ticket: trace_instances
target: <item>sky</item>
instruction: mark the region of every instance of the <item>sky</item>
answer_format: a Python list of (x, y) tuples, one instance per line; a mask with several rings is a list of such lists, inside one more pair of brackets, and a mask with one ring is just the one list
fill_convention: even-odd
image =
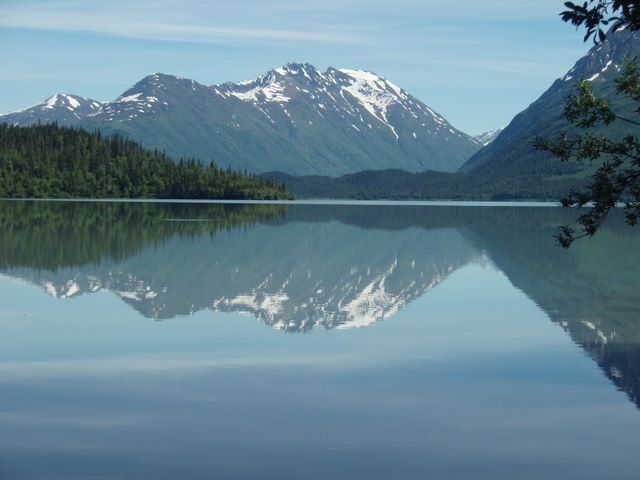
[(537, 99), (555, 79), (565, 74), (589, 48), (578, 31), (558, 19), (564, 3), (560, 0), (232, 0), (107, 0), (0, 0), (0, 112), (5, 113), (33, 105), (58, 92), (72, 93), (102, 101), (112, 100), (149, 73), (161, 72), (193, 79), (205, 85), (250, 79), (288, 62), (308, 62), (323, 70), (329, 67), (367, 69), (388, 78), (444, 116), (456, 127), (472, 135), (507, 125), (515, 115)]

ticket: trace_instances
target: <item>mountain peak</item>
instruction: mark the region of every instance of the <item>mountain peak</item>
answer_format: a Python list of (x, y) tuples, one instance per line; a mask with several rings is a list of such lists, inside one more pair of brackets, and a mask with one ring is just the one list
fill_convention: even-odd
[(175, 84), (184, 83), (184, 82), (193, 84), (196, 83), (195, 81), (178, 76), (170, 74), (155, 72), (157, 73), (152, 73), (146, 76), (134, 85), (132, 88), (135, 88), (139, 86), (143, 86), (147, 85), (153, 87), (161, 87)]
[(44, 101), (34, 107), (39, 107), (44, 110), (52, 110), (56, 108), (65, 108), (70, 111), (81, 110), (87, 108), (91, 110), (97, 109), (101, 104), (100, 102), (76, 95), (65, 93), (56, 93)]
[(288, 75), (286, 74), (297, 75), (308, 75), (311, 73), (317, 73), (318, 71), (316, 67), (308, 63), (289, 62), (281, 67), (273, 70), (282, 75)]
[(45, 123), (73, 124), (96, 111), (102, 106), (101, 102), (80, 96), (66, 93), (57, 93), (35, 105), (2, 116), (2, 122), (16, 125), (29, 124), (40, 122)]
[(152, 73), (143, 78), (111, 102), (104, 104), (100, 110), (91, 116), (95, 119), (102, 116), (107, 121), (128, 122), (140, 116), (158, 113), (170, 105), (174, 105), (184, 102), (197, 102), (200, 94), (209, 94), (209, 88), (190, 79), (165, 73)]

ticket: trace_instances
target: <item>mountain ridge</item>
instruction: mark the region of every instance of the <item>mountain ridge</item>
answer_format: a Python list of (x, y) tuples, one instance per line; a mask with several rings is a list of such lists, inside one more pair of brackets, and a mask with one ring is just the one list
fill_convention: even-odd
[(308, 63), (289, 63), (248, 81), (207, 86), (190, 79), (159, 73), (146, 76), (111, 102), (95, 102), (97, 107), (83, 114), (69, 115), (63, 106), (45, 111), (42, 103), (21, 112), (0, 116), (0, 121), (17, 125), (56, 121), (54, 113), (64, 114), (62, 122), (88, 129), (98, 129), (107, 133), (117, 132), (138, 140), (146, 147), (164, 150), (172, 157), (194, 157), (206, 162), (213, 160), (221, 166), (247, 170), (256, 173), (279, 170), (294, 174), (321, 174), (335, 176), (367, 169), (401, 168), (410, 171), (455, 171), (481, 146), (475, 139), (454, 127), (435, 111), (383, 76), (362, 70), (328, 68), (323, 72)]
[[(581, 133), (585, 130), (576, 129), (562, 115), (567, 96), (576, 93), (576, 82), (582, 78), (593, 83), (595, 94), (611, 102), (615, 109), (619, 109), (624, 115), (636, 116), (635, 107), (623, 99), (616, 91), (615, 79), (622, 70), (625, 56), (640, 56), (640, 33), (624, 30), (610, 33), (606, 41), (591, 48), (587, 54), (580, 58), (566, 74), (555, 80), (541, 96), (524, 110), (515, 116), (495, 140), (477, 152), (461, 167), (460, 171), (480, 173), (488, 175), (509, 176), (527, 174), (555, 176), (562, 175), (574, 175), (583, 177), (591, 171), (592, 166), (576, 162), (561, 162), (548, 152), (536, 151), (533, 146), (534, 140), (537, 136), (553, 140), (557, 139), (559, 134), (565, 132), (570, 135)], [(606, 131), (607, 135), (615, 135), (635, 134), (633, 128), (617, 122), (608, 126)], [(595, 133), (604, 133), (604, 129), (595, 129)]]

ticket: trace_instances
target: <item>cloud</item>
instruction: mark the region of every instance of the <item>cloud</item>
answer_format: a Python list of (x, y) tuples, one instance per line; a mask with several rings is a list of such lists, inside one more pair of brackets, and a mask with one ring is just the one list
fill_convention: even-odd
[[(244, 17), (233, 15), (212, 15), (208, 13), (188, 15), (173, 14), (174, 8), (157, 9), (157, 5), (142, 8), (142, 3), (133, 11), (129, 8), (121, 8), (110, 3), (108, 12), (98, 6), (87, 4), (81, 7), (74, 2), (51, 2), (45, 5), (37, 2), (28, 3), (12, 7), (5, 7), (3, 14), (0, 18), (0, 27), (56, 31), (85, 32), (152, 40), (216, 43), (228, 41), (251, 41), (262, 40), (284, 42), (297, 41), (319, 43), (350, 44), (364, 44), (369, 40), (358, 33), (357, 28), (346, 29), (337, 25), (317, 25), (302, 24), (295, 27), (287, 24), (290, 22), (262, 21), (258, 18)], [(201, 23), (208, 18), (212, 19), (206, 24)]]
[(437, 38), (437, 28), (443, 21), (466, 26), (466, 32), (449, 40), (463, 42), (462, 38), (473, 33), (473, 25), (484, 22), (550, 19), (557, 14), (558, 7), (557, 0), (483, 0), (458, 0), (451, 2), (435, 0), (328, 0), (309, 2), (295, 0), (236, 0), (232, 2), (185, 0), (179, 3), (166, 0), (113, 0), (106, 2), (91, 0), (6, 0), (1, 8), (0, 27), (58, 31), (89, 32), (123, 37), (156, 40), (213, 43), (266, 41), (273, 42), (301, 42), (327, 44), (379, 45), (404, 37), (413, 29)]

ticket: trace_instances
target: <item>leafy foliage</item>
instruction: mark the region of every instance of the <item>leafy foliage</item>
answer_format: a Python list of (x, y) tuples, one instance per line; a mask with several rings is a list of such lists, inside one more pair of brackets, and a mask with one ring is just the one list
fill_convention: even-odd
[(61, 198), (147, 198), (204, 199), (268, 199), (291, 198), (283, 186), (274, 182), (220, 168), (212, 163), (206, 166), (192, 159), (182, 159), (176, 163), (162, 152), (145, 150), (138, 143), (118, 135), (103, 137), (99, 132), (93, 133), (50, 124), (25, 127), (0, 125), (0, 197), (25, 198), (56, 197)]
[(571, 23), (577, 28), (582, 27), (586, 28), (586, 33), (584, 39), (586, 41), (592, 37), (595, 43), (604, 41), (606, 37), (605, 29), (610, 27), (610, 31), (614, 32), (625, 27), (631, 27), (632, 31), (640, 29), (640, 1), (634, 0), (590, 0), (585, 1), (581, 4), (576, 4), (570, 1), (563, 3), (567, 9), (560, 14), (563, 21)]
[[(594, 235), (606, 219), (610, 210), (623, 201), (628, 225), (636, 225), (640, 214), (640, 142), (635, 135), (627, 135), (621, 138), (612, 138), (603, 133), (597, 134), (590, 131), (579, 135), (570, 136), (565, 133), (556, 141), (551, 141), (538, 137), (535, 143), (536, 148), (550, 152), (562, 161), (590, 161), (603, 160), (584, 190), (573, 189), (562, 201), (564, 207), (579, 207), (593, 206), (579, 217), (578, 222), (581, 226), (581, 233), (577, 233), (572, 225), (564, 224), (556, 238), (562, 247), (568, 248), (576, 238)], [(591, 82), (582, 79), (578, 84), (577, 93), (568, 97), (564, 112), (564, 117), (574, 125), (581, 128), (591, 128), (601, 124), (607, 126), (615, 122), (624, 122), (640, 127), (640, 121), (616, 113), (608, 101), (598, 97), (593, 90)], [(640, 78), (636, 59), (627, 58), (624, 72), (616, 79), (617, 93), (628, 97), (635, 102), (640, 101)], [(634, 113), (640, 113), (639, 106)]]

